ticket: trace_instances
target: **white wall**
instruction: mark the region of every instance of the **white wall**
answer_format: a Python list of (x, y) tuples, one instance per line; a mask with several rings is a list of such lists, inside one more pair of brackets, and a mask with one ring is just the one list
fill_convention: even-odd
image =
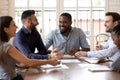
[(14, 17), (14, 0), (0, 0), (0, 16), (2, 16), (9, 15)]
[(106, 12), (109, 11), (113, 12), (117, 12), (120, 13), (120, 0), (105, 0), (107, 1), (106, 6)]

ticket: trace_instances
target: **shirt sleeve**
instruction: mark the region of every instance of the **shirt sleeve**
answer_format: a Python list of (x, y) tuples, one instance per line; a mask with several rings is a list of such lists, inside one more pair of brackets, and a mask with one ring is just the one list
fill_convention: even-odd
[(12, 45), (6, 42), (3, 44), (3, 50), (6, 54), (8, 50)]
[(49, 48), (53, 43), (53, 31), (49, 33), (46, 37), (44, 41), (44, 46), (45, 44), (46, 49), (50, 49)]
[(118, 49), (114, 44), (113, 46), (107, 49), (100, 50), (96, 51), (88, 51), (87, 54), (88, 52), (88, 57), (92, 57), (101, 58), (110, 57), (114, 55), (118, 50)]
[(103, 45), (103, 49), (105, 49), (109, 48), (110, 44), (112, 45), (113, 43), (113, 41), (111, 37), (109, 37), (108, 41)]
[(89, 46), (87, 39), (86, 38), (86, 36), (82, 29), (79, 29), (80, 39), (81, 48), (90, 48), (90, 44)]

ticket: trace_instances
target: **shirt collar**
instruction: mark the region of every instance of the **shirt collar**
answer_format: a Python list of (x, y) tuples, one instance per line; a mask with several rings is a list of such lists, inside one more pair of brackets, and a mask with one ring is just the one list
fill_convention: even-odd
[(30, 34), (28, 30), (23, 26), (22, 29), (25, 34)]
[[(60, 29), (57, 29), (57, 33), (61, 34)], [(69, 34), (72, 32), (73, 32), (74, 28), (73, 30), (73, 27), (71, 27), (71, 30)]]

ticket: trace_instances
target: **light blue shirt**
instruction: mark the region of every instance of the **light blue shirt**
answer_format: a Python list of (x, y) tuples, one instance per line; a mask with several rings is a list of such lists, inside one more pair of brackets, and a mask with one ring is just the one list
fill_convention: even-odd
[(67, 38), (66, 36), (65, 36), (61, 34), (59, 29), (58, 29), (51, 31), (52, 32), (48, 34), (44, 42), (45, 45), (47, 49), (52, 45), (53, 45), (53, 49), (57, 48), (57, 50), (65, 53), (66, 55), (68, 51), (72, 49), (79, 50), (81, 48), (90, 48), (90, 45), (89, 47), (88, 43), (86, 39), (86, 36), (83, 31), (79, 28), (72, 27), (72, 29)]
[(101, 50), (91, 51), (88, 52), (88, 57), (92, 57), (101, 58), (110, 57), (110, 60), (115, 61), (120, 55), (119, 53), (118, 55), (118, 50), (119, 50), (114, 43), (111, 37), (109, 37), (108, 41), (105, 43), (103, 47), (104, 49)]

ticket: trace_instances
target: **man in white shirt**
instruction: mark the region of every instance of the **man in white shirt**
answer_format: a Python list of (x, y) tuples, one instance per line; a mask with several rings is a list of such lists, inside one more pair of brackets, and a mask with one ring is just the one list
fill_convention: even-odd
[[(101, 47), (101, 45), (98, 51), (98, 49), (94, 51), (89, 51), (87, 52), (83, 51), (79, 51), (75, 53), (75, 56), (79, 57), (84, 56), (93, 57), (100, 58), (111, 57), (111, 60), (115, 60), (117, 56), (118, 58), (119, 55), (117, 53), (118, 49), (114, 43), (113, 42), (112, 38), (110, 36), (109, 40), (105, 43), (106, 44)], [(104, 23), (106, 30), (106, 32), (111, 33), (112, 29), (117, 25), (118, 25), (118, 21), (120, 20), (120, 15), (118, 13), (114, 12), (107, 12), (105, 15), (105, 23)]]

